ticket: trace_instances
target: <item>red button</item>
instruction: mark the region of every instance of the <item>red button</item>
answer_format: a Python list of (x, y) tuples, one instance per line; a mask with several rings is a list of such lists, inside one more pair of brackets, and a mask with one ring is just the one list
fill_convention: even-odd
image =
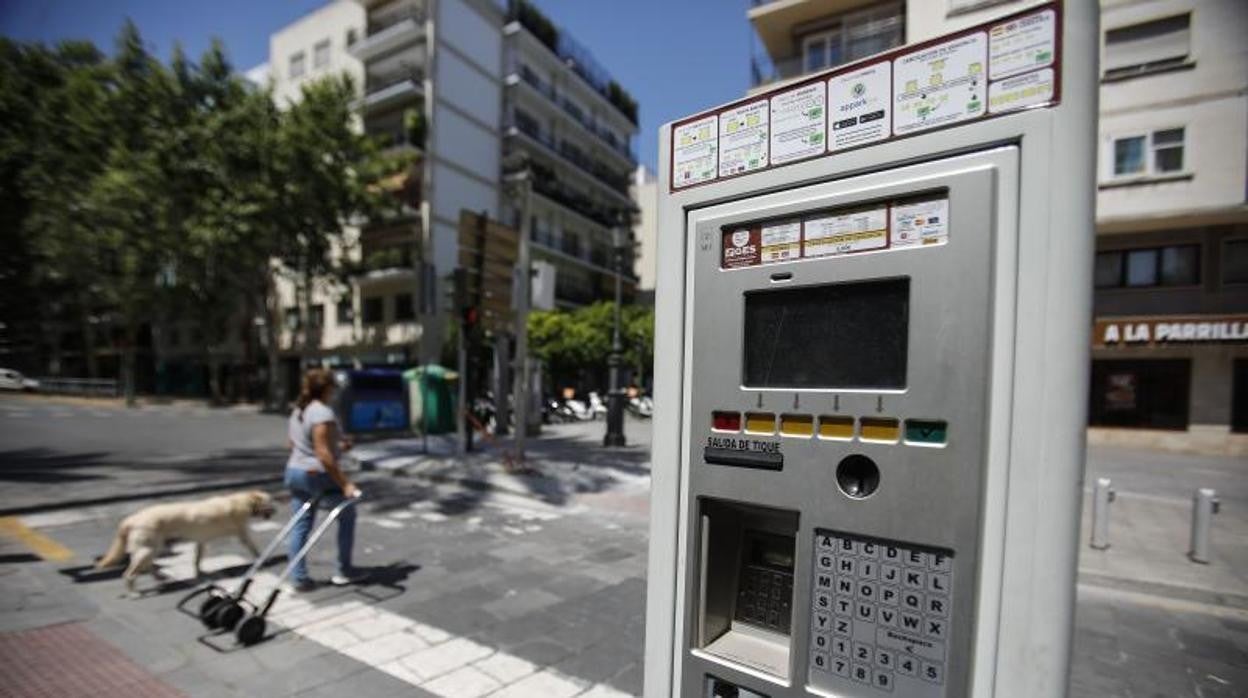
[(741, 429), (741, 416), (739, 412), (715, 411), (712, 416), (712, 426), (714, 430), (720, 431), (739, 432)]

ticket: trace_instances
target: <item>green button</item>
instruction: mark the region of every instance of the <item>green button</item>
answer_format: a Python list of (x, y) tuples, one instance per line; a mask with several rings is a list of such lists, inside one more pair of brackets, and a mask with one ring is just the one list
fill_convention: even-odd
[(905, 426), (905, 439), (909, 442), (936, 444), (944, 444), (947, 440), (947, 422), (939, 420), (907, 420)]

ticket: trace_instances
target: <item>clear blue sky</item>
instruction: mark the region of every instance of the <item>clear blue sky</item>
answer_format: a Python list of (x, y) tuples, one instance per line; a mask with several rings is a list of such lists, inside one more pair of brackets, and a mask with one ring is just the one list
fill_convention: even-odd
[[(657, 157), (657, 129), (661, 123), (743, 96), (748, 84), (750, 28), (745, 15), (747, 0), (636, 0), (624, 3), (607, 0), (535, 0), (538, 7), (592, 51), (599, 63), (637, 98), (641, 107), (638, 151), (644, 164), (654, 169)], [(269, 34), (322, 4), (325, 0), (214, 0), (210, 2), (183, 2), (176, 0), (0, 0), (0, 34), (11, 38), (52, 42), (70, 38), (91, 40), (109, 52), (124, 17), (132, 17), (154, 52), (166, 59), (175, 41), (196, 58), (214, 37), (222, 39), (235, 66), (241, 72), (267, 60)]]

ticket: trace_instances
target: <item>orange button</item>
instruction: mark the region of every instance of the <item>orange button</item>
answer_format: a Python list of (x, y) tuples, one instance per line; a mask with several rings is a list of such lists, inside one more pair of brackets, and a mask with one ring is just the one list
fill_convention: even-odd
[(859, 422), (860, 430), (860, 438), (865, 441), (870, 441), (894, 443), (898, 440), (900, 433), (899, 421), (894, 418), (861, 418)]
[(780, 416), (780, 431), (782, 435), (796, 437), (809, 437), (813, 435), (814, 431), (814, 418), (810, 415), (801, 415), (785, 414)]
[(774, 413), (746, 413), (745, 417), (746, 427), (745, 432), (759, 434), (774, 434), (776, 429), (775, 424), (776, 419)]
[(819, 436), (824, 439), (843, 440), (851, 440), (854, 435), (854, 421), (852, 417), (844, 416), (834, 416), (824, 415), (819, 417)]

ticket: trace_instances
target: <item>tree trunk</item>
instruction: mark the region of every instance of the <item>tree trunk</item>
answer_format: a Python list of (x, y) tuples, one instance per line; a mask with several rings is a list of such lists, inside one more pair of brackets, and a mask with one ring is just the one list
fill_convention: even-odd
[(300, 367), (301, 371), (311, 363), (316, 348), (314, 345), (315, 341), (314, 332), (311, 321), (312, 314), (311, 309), (312, 283), (311, 276), (305, 265), (301, 272), (301, 280), (299, 288), (299, 298), (300, 326), (301, 330), (300, 337)]
[(268, 366), (266, 410), (281, 411), (285, 402), (282, 377), (280, 367), (280, 326), (281, 310), (275, 270), (271, 269), (266, 274), (266, 290), (265, 307), (267, 316), (265, 324)]
[(82, 312), (81, 323), (81, 329), (83, 337), (83, 353), (87, 377), (93, 379), (99, 377), (99, 371), (94, 328), (91, 322), (90, 309), (84, 308)]
[(221, 381), (221, 359), (218, 345), (210, 346), (207, 352), (208, 378), (210, 399), (212, 406), (219, 406), (224, 404), (224, 399)]
[(137, 405), (136, 384), (137, 358), (137, 343), (138, 329), (134, 321), (127, 321), (124, 340), (122, 369), (125, 403), (129, 408)]

